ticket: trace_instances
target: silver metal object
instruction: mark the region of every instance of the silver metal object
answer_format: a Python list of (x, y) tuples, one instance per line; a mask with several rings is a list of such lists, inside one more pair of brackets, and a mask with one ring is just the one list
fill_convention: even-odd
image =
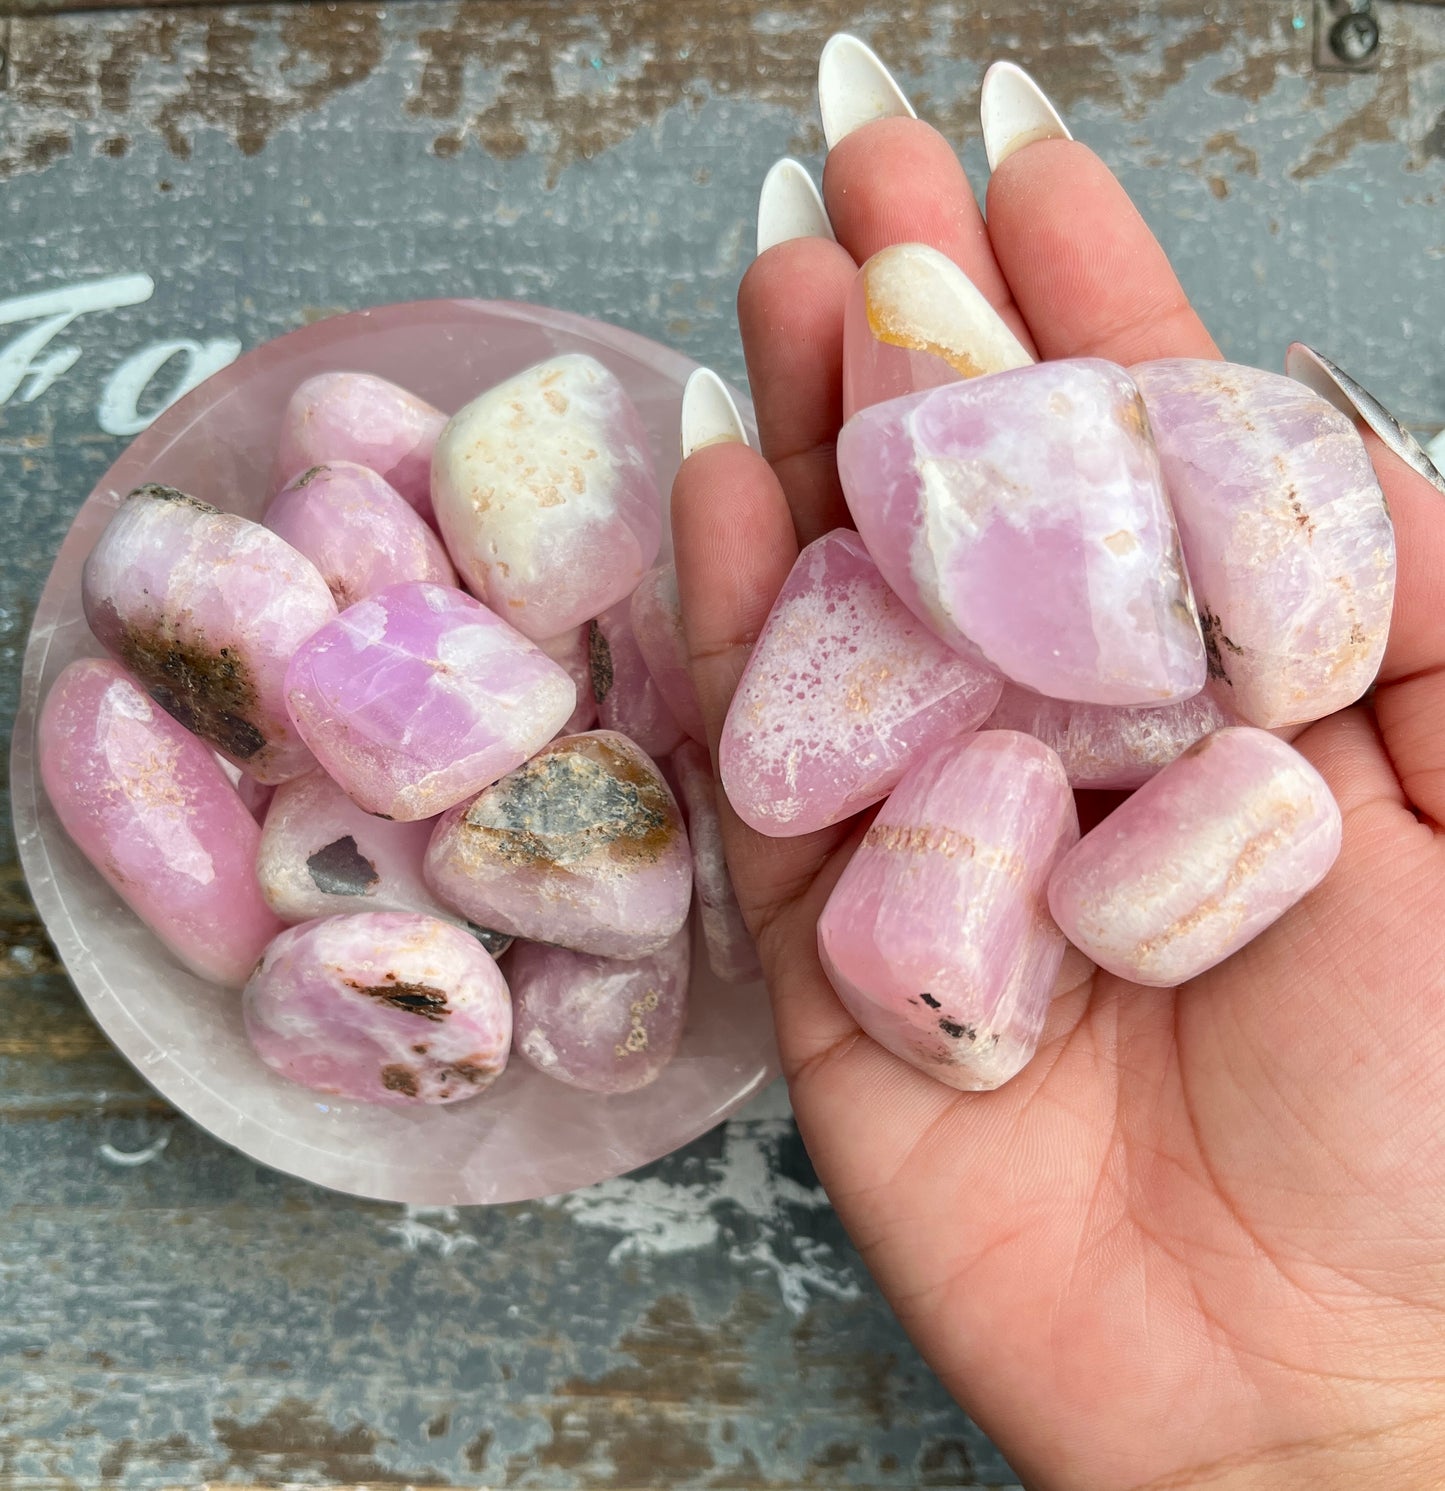
[(1361, 72), (1373, 70), (1380, 64), (1381, 27), (1371, 0), (1314, 0), (1314, 64), (1317, 70), (1344, 72)]
[(1416, 438), (1392, 415), (1378, 399), (1327, 357), (1302, 343), (1294, 343), (1287, 350), (1285, 362), (1287, 375), (1308, 387), (1351, 418), (1358, 415), (1390, 450), (1445, 496), (1445, 478)]

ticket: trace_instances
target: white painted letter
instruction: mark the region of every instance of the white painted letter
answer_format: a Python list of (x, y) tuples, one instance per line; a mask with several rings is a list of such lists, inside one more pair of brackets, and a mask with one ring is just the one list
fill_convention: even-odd
[(115, 309), (144, 302), (152, 296), (155, 286), (150, 276), (143, 273), (115, 276), (82, 284), (0, 300), (0, 327), (39, 319), (40, 324), (0, 347), (0, 407), (11, 399), (29, 374), (31, 381), (23, 396), (25, 403), (35, 399), (76, 362), (80, 353), (75, 349), (59, 348), (43, 361), (36, 361), (52, 340), (79, 316), (89, 312)]
[[(158, 415), (206, 379), (235, 360), (241, 349), (241, 342), (231, 338), (219, 338), (203, 343), (184, 338), (152, 344), (131, 355), (115, 369), (104, 388), (98, 410), (99, 425), (107, 434), (122, 436), (134, 435), (148, 427)], [(170, 391), (150, 413), (141, 413), (139, 407), (141, 399), (157, 375), (172, 358), (183, 355), (188, 359), (185, 368)]]

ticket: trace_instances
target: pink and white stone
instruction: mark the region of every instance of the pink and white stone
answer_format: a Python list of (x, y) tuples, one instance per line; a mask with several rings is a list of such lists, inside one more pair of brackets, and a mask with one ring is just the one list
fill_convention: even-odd
[(243, 992), (245, 1029), (259, 1056), (274, 1072), (317, 1091), (356, 1101), (403, 1106), (449, 1103), (473, 1097), (485, 1090), (505, 1068), (511, 1044), (512, 1012), (507, 986), (493, 959), (464, 931), (448, 922), (412, 913), (369, 912), (314, 921), (284, 931), (272, 942)]
[(279, 492), (267, 508), (262, 523), (311, 560), (326, 581), (340, 609), (398, 583), (421, 581), (456, 587), (457, 575), (438, 537), (416, 511), (385, 480), (367, 468), (344, 461), (309, 467)]
[(985, 298), (952, 260), (926, 244), (906, 243), (887, 246), (865, 262), (856, 275), (845, 306), (844, 333), (843, 405), (845, 421), (860, 409), (916, 391), (1032, 364), (1034, 359)]
[(406, 390), (374, 375), (350, 372), (329, 372), (308, 379), (295, 390), (283, 416), (273, 491), (277, 490), (313, 466), (333, 462), (355, 462), (379, 474), (429, 523), (433, 517), (430, 489), (433, 449), (447, 416)]
[(1048, 893), (1053, 915), (1071, 942), (1102, 968), (1139, 983), (1170, 988), (1195, 977), (1224, 960), (1272, 924), (1322, 880), (1339, 855), (1342, 815), (1322, 777), (1293, 747), (1262, 730), (1236, 726), (1206, 736), (1137, 791), (1066, 854), (1053, 872)]
[(618, 379), (597, 360), (580, 354), (566, 354), (536, 365), (488, 391), (454, 416), (438, 439), (433, 461), (433, 499), (440, 528), (454, 562), (471, 591), (528, 637), (552, 638), (586, 621), (630, 594), (656, 557), (661, 537), (661, 504), (642, 422)]
[(1017, 1073), (1035, 1052), (1065, 949), (1065, 939), (1048, 914), (1044, 895), (1053, 864), (1079, 838), (1074, 800), (1059, 759), (1039, 741), (1013, 731), (987, 731), (945, 743), (916, 765), (884, 804), (826, 903), (818, 928), (820, 954), (833, 988), (864, 1030), (887, 1049), (948, 1085), (965, 1091), (994, 1089)]
[(914, 616), (887, 585), (857, 534), (840, 528), (804, 549), (782, 588), (735, 691), (720, 740), (719, 774), (734, 810), (753, 828), (773, 836), (799, 836), (840, 821), (889, 794), (913, 762), (937, 745), (980, 726), (996, 705), (1001, 685), (998, 675), (950, 649)]
[(1163, 704), (1198, 693), (1206, 678), (1205, 653), (1149, 429), (1137, 389), (1123, 369), (1094, 358), (1043, 363), (924, 391), (862, 410), (840, 432), (838, 470), (860, 536), (889, 586), (951, 647), (1050, 697), (1106, 704)]
[(1212, 675), (1222, 682), (1234, 709), (1248, 722), (1266, 728), (1313, 721), (1355, 702), (1373, 682), (1383, 656), (1393, 605), (1395, 570), (1394, 529), (1366, 448), (1352, 421), (1312, 391), (1284, 376), (1221, 362), (1183, 359), (1145, 363), (1131, 370), (1144, 396), (1200, 610)]
[(434, 893), (474, 923), (517, 936), (608, 957), (638, 958), (661, 949), (686, 921), (692, 890), (691, 852), (677, 804), (655, 764), (629, 740), (613, 732), (599, 731), (552, 741), (525, 764), (470, 801), (447, 812), (437, 824), (424, 867)]
[(82, 593), (86, 619), (99, 642), (141, 682), (151, 696), (183, 724), (262, 784), (276, 784), (313, 768), (314, 760), (287, 715), (283, 694), (284, 672), (298, 647), (337, 614), (329, 588), (312, 563), (266, 527), (216, 509), (174, 489), (150, 484), (131, 494), (118, 509), (84, 565)]
[(576, 691), (565, 671), (482, 605), (460, 591), (429, 583), (398, 585), (354, 605), (309, 639), (296, 653), (286, 674), (286, 701), (296, 727), (326, 771), (367, 811), (403, 822), (432, 817), (508, 773), (547, 741), (573, 711)]
[(674, 718), (691, 739), (703, 745), (707, 743), (706, 729), (691, 677), (675, 566), (670, 563), (653, 568), (640, 582), (631, 599), (631, 628), (648, 672)]
[(653, 758), (667, 756), (686, 738), (683, 728), (672, 712), (646, 664), (632, 628), (630, 602), (622, 601), (593, 620), (590, 637), (590, 662), (592, 687), (602, 728), (626, 735)]
[(513, 951), (507, 970), (513, 998), (514, 1050), (545, 1075), (572, 1086), (603, 1094), (636, 1091), (654, 1081), (677, 1050), (686, 1020), (691, 951), (687, 928), (680, 930), (663, 948), (638, 960), (603, 958), (558, 947), (524, 942)]
[(740, 910), (725, 856), (718, 807), (718, 788), (706, 750), (691, 739), (680, 746), (670, 759), (685, 817), (693, 859), (693, 877), (706, 956), (713, 972), (725, 983), (736, 984), (761, 978), (761, 967), (755, 943)]
[(535, 644), (549, 657), (565, 669), (574, 682), (577, 698), (576, 706), (559, 733), (565, 735), (582, 733), (593, 728), (597, 722), (597, 705), (592, 683), (591, 660), (591, 624), (585, 623), (557, 637), (539, 641)]
[(389, 822), (364, 811), (324, 772), (318, 770), (278, 787), (263, 824), (256, 866), (262, 893), (276, 914), (289, 923), (374, 910), (414, 912), (456, 921), (457, 917), (434, 898), (423, 878), (422, 867), (433, 826), (431, 821)]
[(1049, 699), (1012, 684), (1005, 684), (998, 704), (983, 728), (1016, 730), (1039, 739), (1060, 756), (1072, 787), (1079, 789), (1129, 790), (1139, 787), (1201, 737), (1239, 721), (1207, 688), (1189, 699), (1156, 708), (1096, 705)]
[(190, 971), (211, 982), (239, 988), (281, 924), (263, 901), (254, 868), (260, 830), (210, 750), (149, 699), (132, 678), (109, 660), (83, 659), (70, 664), (55, 681), (43, 706), (38, 731), (38, 754), (44, 788), (66, 833), (126, 904)]

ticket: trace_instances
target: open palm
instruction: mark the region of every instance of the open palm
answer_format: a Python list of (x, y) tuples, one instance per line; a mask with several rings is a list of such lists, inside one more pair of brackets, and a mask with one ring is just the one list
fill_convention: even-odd
[[(764, 840), (727, 813), (728, 853), (740, 899), (760, 942), (795, 1112), (821, 1179), (876, 1278), (925, 1356), (1032, 1485), (1121, 1491), (1141, 1487), (1445, 1484), (1445, 849), (1435, 825), (1445, 819), (1445, 498), (1371, 441), (1399, 534), (1400, 578), (1392, 640), (1372, 707), (1359, 706), (1312, 726), (1296, 743), (1328, 779), (1345, 816), (1344, 852), (1326, 882), (1270, 931), (1220, 967), (1175, 991), (1138, 987), (1097, 971), (1071, 951), (1035, 1062), (997, 1093), (957, 1093), (912, 1070), (864, 1035), (833, 995), (816, 956), (816, 919), (868, 818), (798, 840)], [(674, 529), (694, 675), (714, 743), (744, 659), (801, 544), (847, 522), (832, 459), (839, 425), (842, 306), (855, 266), (888, 242), (924, 241), (952, 256), (1040, 357), (1099, 356), (1126, 364), (1159, 356), (1218, 356), (1158, 247), (1114, 178), (1082, 144), (1043, 139), (1007, 158), (989, 183), (987, 227), (950, 148), (924, 123), (893, 118), (857, 129), (831, 151), (824, 189), (839, 243), (805, 237), (770, 248), (747, 273), (739, 313), (767, 462), (739, 445), (708, 446), (686, 461), (674, 492)]]

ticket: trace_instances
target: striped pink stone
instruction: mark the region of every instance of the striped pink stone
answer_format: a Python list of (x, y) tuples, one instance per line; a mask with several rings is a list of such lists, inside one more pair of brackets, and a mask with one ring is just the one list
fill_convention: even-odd
[(1073, 796), (1058, 756), (1032, 737), (1003, 730), (971, 734), (940, 746), (916, 765), (889, 796), (831, 893), (817, 925), (821, 960), (837, 994), (864, 1031), (892, 1052), (951, 1087), (966, 1090), (994, 1089), (1017, 1073), (1035, 1052), (1066, 945), (1045, 905), (1045, 889), (1056, 861), (1079, 837)]
[(1217, 361), (1164, 359), (1131, 370), (1143, 393), (1201, 614), (1211, 670), (1236, 713), (1254, 725), (1271, 728), (1320, 719), (1356, 701), (1371, 684), (1382, 660), (1392, 612), (1396, 564), (1393, 526), (1366, 448), (1352, 421), (1312, 391), (1284, 376)]
[(1266, 731), (1234, 726), (1206, 736), (1140, 788), (1064, 856), (1053, 873), (1048, 893), (1053, 916), (1070, 940), (1102, 968), (1138, 983), (1173, 987), (1205, 972), (1265, 930), (1323, 879), (1340, 852), (1341, 812), (1321, 776), (1299, 752)]

